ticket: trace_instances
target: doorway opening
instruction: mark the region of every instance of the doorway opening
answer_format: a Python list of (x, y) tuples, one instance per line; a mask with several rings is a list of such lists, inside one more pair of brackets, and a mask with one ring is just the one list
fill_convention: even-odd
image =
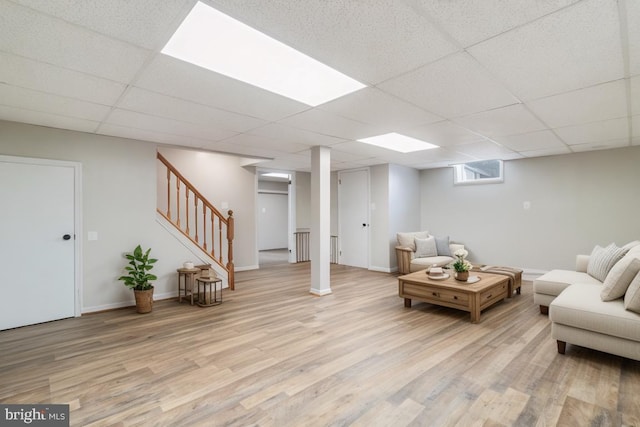
[(295, 178), (293, 173), (288, 171), (257, 170), (257, 235), (259, 268), (295, 262), (295, 248), (292, 243), (295, 226), (295, 185), (291, 185)]

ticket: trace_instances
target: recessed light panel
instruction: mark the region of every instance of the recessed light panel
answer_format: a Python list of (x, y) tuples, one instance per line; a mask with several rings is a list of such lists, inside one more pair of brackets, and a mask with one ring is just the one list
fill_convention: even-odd
[(357, 141), (404, 153), (426, 150), (436, 148), (439, 146), (424, 141), (409, 137), (396, 133), (389, 133), (382, 135), (361, 139)]
[(289, 174), (273, 172), (269, 173), (264, 173), (260, 175), (266, 177), (279, 178), (288, 179), (290, 178)]
[(236, 20), (205, 4), (198, 2), (163, 49), (162, 53), (312, 106), (318, 105), (337, 98), (365, 87), (365, 85), (314, 59)]

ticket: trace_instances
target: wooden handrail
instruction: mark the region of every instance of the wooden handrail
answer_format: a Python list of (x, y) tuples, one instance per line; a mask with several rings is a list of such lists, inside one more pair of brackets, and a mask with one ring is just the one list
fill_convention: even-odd
[[(234, 291), (234, 274), (233, 251), (234, 225), (233, 211), (229, 209), (227, 219), (188, 180), (161, 154), (157, 151), (157, 158), (166, 168), (166, 206), (157, 206), (157, 211), (168, 221), (227, 272), (229, 288)], [(226, 235), (227, 251), (226, 257), (223, 256), (223, 241)], [(193, 212), (190, 216), (190, 204), (193, 204)], [(206, 226), (210, 220), (210, 231)], [(190, 194), (193, 194), (193, 201), (190, 200)], [(172, 207), (175, 211), (175, 215), (172, 214)], [(219, 252), (216, 257), (216, 246)], [(180, 214), (184, 207), (184, 215)], [(190, 228), (190, 220), (194, 225)], [(218, 232), (215, 232), (217, 222)], [(203, 209), (199, 213), (199, 206)], [(185, 191), (180, 191), (182, 186)], [(175, 181), (173, 187), (171, 181)]]

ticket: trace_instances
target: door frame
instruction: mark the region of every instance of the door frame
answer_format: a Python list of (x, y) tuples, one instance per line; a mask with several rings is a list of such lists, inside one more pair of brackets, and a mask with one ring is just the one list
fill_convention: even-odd
[[(365, 167), (361, 168), (349, 169), (346, 170), (338, 171), (338, 183), (337, 187), (338, 191), (337, 204), (338, 239), (338, 264), (342, 264), (342, 238), (343, 234), (342, 232), (341, 215), (340, 213), (341, 209), (340, 202), (341, 198), (340, 194), (341, 190), (341, 181), (343, 173), (361, 172), (365, 172), (367, 176), (366, 203), (366, 223), (370, 225), (371, 214), (370, 210), (371, 202), (370, 204), (371, 195), (370, 191), (371, 183), (371, 173), (369, 167)], [(366, 268), (369, 269), (371, 260), (371, 227), (367, 225), (367, 244), (366, 253), (367, 255)]]
[(82, 164), (78, 162), (39, 158), (35, 158), (23, 157), (0, 155), (0, 161), (10, 163), (38, 165), (45, 166), (68, 167), (72, 168), (74, 172), (74, 228), (75, 232), (74, 239), (74, 317), (80, 317), (82, 313), (83, 284), (82, 280), (83, 276), (82, 238), (83, 234), (82, 229)]

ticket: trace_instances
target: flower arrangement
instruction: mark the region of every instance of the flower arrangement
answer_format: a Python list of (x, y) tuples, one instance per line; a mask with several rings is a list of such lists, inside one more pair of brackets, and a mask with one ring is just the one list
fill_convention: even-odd
[(472, 269), (472, 265), (466, 258), (467, 254), (468, 256), (468, 251), (464, 249), (458, 249), (453, 254), (456, 259), (452, 264), (453, 269), (457, 272), (467, 272)]

